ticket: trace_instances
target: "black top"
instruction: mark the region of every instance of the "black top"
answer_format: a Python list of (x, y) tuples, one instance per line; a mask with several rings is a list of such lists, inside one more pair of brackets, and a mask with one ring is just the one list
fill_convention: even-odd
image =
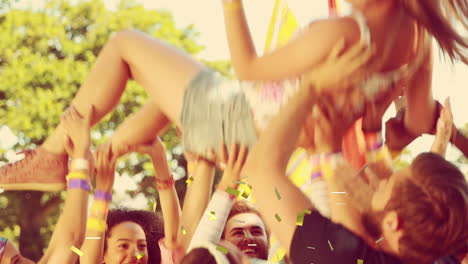
[[(294, 264), (357, 264), (361, 263), (366, 264), (404, 264), (401, 260), (396, 257), (374, 249), (369, 246), (359, 237), (341, 225), (333, 223), (332, 221), (320, 215), (317, 211), (313, 211), (313, 213), (305, 216), (303, 225), (297, 227), (292, 241), (290, 253), (291, 259)], [(436, 264), (459, 264), (460, 262), (452, 257), (444, 257), (433, 263)], [(358, 262), (359, 258), (363, 262)]]

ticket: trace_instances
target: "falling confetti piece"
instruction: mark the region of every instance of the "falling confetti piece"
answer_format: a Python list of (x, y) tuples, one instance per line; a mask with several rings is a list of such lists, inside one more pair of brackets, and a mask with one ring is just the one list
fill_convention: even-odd
[(358, 259), (357, 262), (357, 264), (362, 264), (365, 262), (361, 259)]
[(147, 205), (154, 211), (156, 211), (157, 204), (156, 200), (155, 202), (149, 201), (148, 201)]
[(332, 192), (330, 193), (337, 194), (346, 194), (346, 192)]
[(252, 190), (252, 186), (248, 184), (243, 184), (245, 185), (241, 185), (242, 192), (242, 196), (244, 199), (248, 199), (250, 195)]
[(385, 238), (382, 237), (375, 242), (376, 243), (382, 242), (381, 241)]
[(229, 252), (228, 249), (221, 246), (217, 246), (216, 249), (221, 252), (221, 253), (226, 254)]
[(278, 214), (275, 214), (275, 216), (278, 222), (281, 222), (282, 220)]
[(330, 241), (328, 239), (328, 243), (331, 249), (332, 252), (334, 250)]
[(183, 236), (184, 235), (186, 235), (186, 233), (187, 233), (185, 228), (182, 226), (181, 228)]
[(145, 256), (145, 253), (143, 252), (141, 252), (136, 255), (136, 256), (138, 260)]
[(312, 212), (311, 211), (306, 209), (307, 210), (304, 210), (305, 215), (306, 214), (309, 214), (309, 216)]
[(315, 248), (313, 247), (308, 247), (306, 248), (315, 250)]
[(82, 256), (85, 254), (79, 249), (74, 246), (71, 246), (70, 249), (72, 251), (81, 257)]
[(92, 239), (97, 240), (102, 238), (100, 237), (87, 237), (84, 239)]
[(190, 185), (193, 181), (194, 180), (193, 177), (189, 177), (185, 182), (188, 184), (186, 185)]
[(235, 196), (236, 197), (238, 197), (240, 193), (240, 191), (236, 190), (231, 187), (228, 187), (226, 191), (228, 193)]
[(234, 180), (231, 182), (242, 185), (243, 184), (248, 184), (245, 182), (240, 181)]
[(258, 245), (256, 244), (248, 244), (248, 246), (255, 247)]
[(279, 192), (275, 186), (275, 192), (278, 200), (281, 200), (281, 196)]
[(215, 220), (216, 219), (215, 212), (216, 211), (213, 211), (209, 212), (210, 219), (209, 217), (210, 220)]
[(243, 231), (244, 235), (246, 238), (249, 237), (249, 236), (246, 230), (244, 229)]
[(301, 226), (303, 225), (304, 217), (304, 212), (301, 212), (297, 214), (297, 216), (296, 225)]

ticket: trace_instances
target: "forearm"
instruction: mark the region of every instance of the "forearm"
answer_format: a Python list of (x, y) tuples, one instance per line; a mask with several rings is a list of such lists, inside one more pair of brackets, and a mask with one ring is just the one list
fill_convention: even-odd
[[(234, 202), (234, 198), (231, 195), (224, 191), (218, 190), (214, 194), (202, 216), (188, 248), (187, 252), (196, 246), (199, 242), (209, 241), (217, 243), (220, 239), (225, 225), (231, 209)], [(215, 217), (211, 216), (213, 211)]]
[(205, 161), (200, 160), (196, 165), (193, 175), (189, 175), (189, 178), (192, 177), (191, 182), (187, 185), (187, 189), (185, 197), (181, 220), (181, 228), (179, 228), (178, 240), (181, 246), (186, 249), (192, 238), (196, 228), (211, 197), (212, 188), (213, 184), (215, 171), (214, 167), (209, 164)]
[(176, 247), (177, 238), (181, 215), (180, 204), (174, 184), (174, 180), (170, 172), (166, 158), (158, 155), (152, 156), (153, 164), (156, 174), (156, 180), (164, 222), (165, 240), (165, 246), (170, 249)]
[(110, 200), (109, 196), (107, 200), (98, 195), (99, 193), (102, 194), (106, 193), (110, 195), (112, 188), (100, 188), (98, 187), (95, 194), (94, 199), (89, 216), (88, 220), (86, 233), (86, 237), (82, 246), (81, 250), (87, 253), (80, 257), (80, 264), (91, 264), (98, 263), (102, 262), (103, 258), (104, 245), (105, 237), (105, 228), (100, 228), (98, 222), (106, 224)]
[(249, 68), (252, 62), (257, 56), (255, 48), (248, 25), (241, 0), (223, 0), (223, 4), (227, 37), (229, 47), (230, 51), (232, 64), (238, 78), (242, 80), (248, 78)]
[[(45, 254), (48, 258), (46, 263), (72, 263), (77, 260), (78, 255), (71, 251), (69, 247), (73, 246), (80, 248), (82, 243), (85, 231), (85, 224), (88, 200), (89, 189), (85, 188), (77, 188), (76, 185), (70, 185), (70, 180), (67, 193), (67, 197), (60, 217), (52, 235), (50, 246)], [(71, 171), (81, 173), (82, 177), (87, 179), (88, 175), (87, 171)], [(42, 259), (40, 263), (44, 263)], [(83, 182), (87, 182), (84, 179)]]

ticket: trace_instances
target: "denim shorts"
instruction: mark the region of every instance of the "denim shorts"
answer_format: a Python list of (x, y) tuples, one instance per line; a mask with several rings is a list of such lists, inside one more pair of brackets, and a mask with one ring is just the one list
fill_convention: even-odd
[(208, 69), (204, 69), (191, 81), (185, 91), (180, 119), (182, 132), (182, 143), (185, 151), (203, 156), (210, 159), (210, 149), (213, 149), (218, 155), (221, 143), (225, 143), (228, 150), (231, 143), (245, 144), (250, 148), (256, 141), (256, 132), (251, 109), (238, 81), (228, 79), (213, 71)]

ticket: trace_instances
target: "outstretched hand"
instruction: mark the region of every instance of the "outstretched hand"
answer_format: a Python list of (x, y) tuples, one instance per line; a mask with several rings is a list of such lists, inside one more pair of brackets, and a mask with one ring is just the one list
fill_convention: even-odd
[(115, 172), (116, 159), (112, 157), (112, 153), (110, 144), (103, 144), (98, 146), (94, 154), (95, 165), (97, 173), (96, 180), (96, 189), (101, 190), (107, 191), (111, 191), (114, 182)]
[(345, 49), (345, 40), (343, 38), (335, 44), (326, 60), (317, 66), (309, 73), (305, 75), (302, 81), (303, 85), (315, 87), (314, 88), (316, 92), (320, 93), (325, 91), (332, 92), (348, 88), (353, 84), (363, 79), (367, 74), (366, 65), (374, 53), (374, 50), (361, 43), (355, 44), (348, 49), (343, 53)]
[(89, 110), (85, 116), (80, 115), (74, 106), (70, 107), (61, 118), (61, 123), (65, 131), (64, 144), (65, 149), (69, 156), (73, 158), (85, 158), (89, 150), (90, 145), (91, 141), (90, 135), (91, 121), (93, 117), (94, 111), (94, 106), (90, 104)]
[(241, 173), (247, 158), (248, 153), (248, 149), (246, 145), (241, 145), (240, 147), (237, 143), (232, 143), (230, 147), (229, 154), (227, 154), (226, 146), (223, 144), (221, 147), (220, 154), (219, 158), (221, 163), (225, 163), (226, 165), (222, 178), (220, 182), (219, 187), (224, 190), (228, 187), (237, 187), (238, 184), (236, 184), (240, 179)]
[(450, 100), (448, 97), (444, 102), (444, 106), (441, 111), (439, 118), (437, 122), (437, 131), (435, 136), (435, 140), (431, 149), (432, 152), (437, 153), (443, 156), (445, 156), (447, 146), (450, 141), (452, 134), (454, 125), (453, 122), (453, 117), (451, 109)]

